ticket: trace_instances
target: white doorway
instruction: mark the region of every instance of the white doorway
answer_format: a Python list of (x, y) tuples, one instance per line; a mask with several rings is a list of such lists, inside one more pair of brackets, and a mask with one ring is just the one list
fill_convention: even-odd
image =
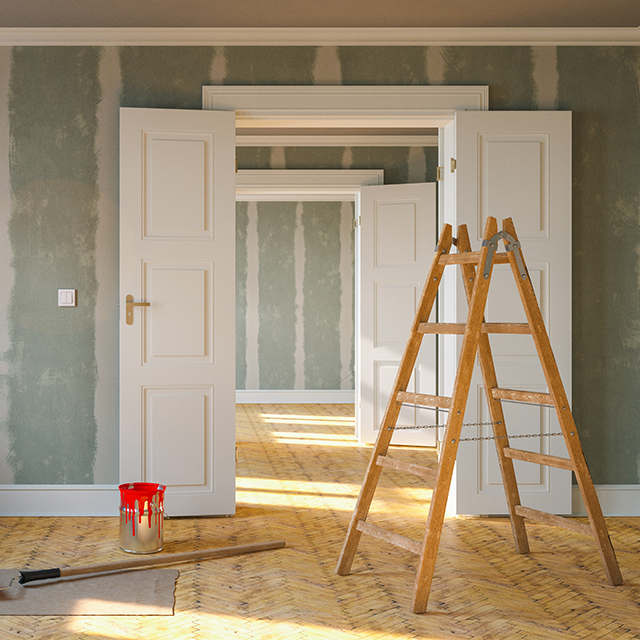
[[(282, 87), (221, 87), (205, 88), (205, 107), (225, 110), (236, 110), (236, 126), (247, 127), (249, 123), (257, 127), (274, 128), (299, 124), (303, 126), (327, 126), (327, 116), (333, 126), (355, 126), (356, 122), (370, 126), (393, 123), (397, 126), (424, 126), (425, 122), (444, 124), (454, 118), (457, 107), (449, 111), (441, 106), (430, 110), (419, 93), (432, 88), (431, 98), (440, 99), (449, 88), (420, 87), (408, 88), (362, 88), (334, 87), (318, 92), (319, 87), (292, 88), (293, 94), (289, 94), (283, 102), (287, 89)], [(241, 94), (241, 101), (245, 100), (244, 105), (225, 103), (225, 99), (233, 101), (233, 92)], [(475, 482), (464, 473), (459, 479), (463, 483)], [(348, 91), (355, 89), (356, 99), (350, 103)], [(485, 89), (476, 92), (476, 96), (486, 96)], [(466, 214), (473, 216), (475, 210), (472, 206)], [(377, 103), (371, 99), (373, 93), (380, 99)], [(399, 103), (398, 93), (402, 94), (403, 104)], [(454, 207), (460, 195), (456, 190)], [(476, 102), (471, 108), (480, 108)], [(458, 132), (457, 143), (462, 139)], [(215, 104), (215, 99), (220, 99), (219, 104)], [(471, 92), (464, 88), (467, 92), (467, 99)], [(458, 223), (464, 218), (458, 216)]]
[[(379, 170), (324, 170), (239, 170), (236, 176), (236, 201), (238, 205), (238, 259), (237, 356), (238, 382), (236, 396), (238, 403), (353, 403), (354, 277), (354, 214), (359, 208), (359, 190), (364, 185), (383, 184), (383, 172)], [(288, 326), (292, 336), (276, 355), (278, 362), (260, 356), (260, 344), (280, 340), (279, 331), (282, 324)], [(282, 247), (279, 238), (273, 241), (260, 217), (278, 215), (286, 210), (279, 222), (289, 236)], [(313, 276), (307, 270), (308, 262), (325, 242), (329, 255), (319, 266), (316, 258), (316, 284), (312, 283)], [(285, 358), (288, 363), (284, 385), (270, 385), (274, 370)], [(324, 308), (318, 309), (308, 299), (310, 289), (323, 298)], [(310, 322), (309, 317), (317, 319), (323, 328), (319, 339)], [(273, 298), (276, 285), (283, 300)], [(278, 326), (273, 327), (271, 317), (279, 318)], [(331, 355), (325, 360), (319, 360), (326, 352)], [(266, 318), (263, 308), (270, 311)]]

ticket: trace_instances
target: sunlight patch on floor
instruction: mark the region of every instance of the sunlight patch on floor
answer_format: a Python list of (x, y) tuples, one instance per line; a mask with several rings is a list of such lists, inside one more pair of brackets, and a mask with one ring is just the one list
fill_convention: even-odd
[(318, 433), (296, 432), (282, 432), (279, 431), (270, 433), (278, 438), (287, 439), (285, 438), (302, 439), (310, 439), (326, 441), (333, 441), (354, 442), (356, 438), (352, 435), (345, 435), (329, 433)]
[(293, 493), (299, 494), (330, 495), (350, 496), (357, 497), (361, 484), (323, 482), (311, 481), (307, 482), (303, 482), (296, 480), (277, 480), (265, 478), (238, 477), (236, 481), (236, 488), (240, 490), (256, 490)]
[(355, 418), (339, 416), (305, 415), (271, 414), (263, 414), (259, 415), (267, 422), (275, 424), (289, 424), (310, 425), (333, 426), (340, 426), (355, 427)]
[[(404, 631), (396, 632), (392, 630), (386, 631), (382, 634), (377, 633), (369, 635), (361, 629), (350, 630), (326, 624), (315, 624), (298, 620), (294, 621), (279, 621), (263, 617), (251, 621), (252, 634), (238, 637), (258, 638), (262, 640), (281, 640), (285, 638), (312, 640), (313, 638), (337, 640), (361, 640), (364, 636), (384, 638), (386, 640), (406, 640), (411, 637)], [(180, 613), (182, 621), (181, 627), (185, 632), (189, 630), (185, 616), (193, 618), (194, 624), (202, 634), (209, 634), (208, 637), (215, 638), (217, 633), (227, 634), (231, 632), (237, 632), (240, 617), (219, 612), (212, 614), (198, 611), (196, 615), (190, 612), (179, 612), (177, 608), (175, 613)], [(70, 631), (81, 633), (83, 638), (97, 638), (101, 640), (132, 640), (141, 636), (115, 631), (113, 619), (89, 621), (79, 618), (69, 623)], [(442, 635), (420, 635), (421, 640), (439, 640)], [(163, 634), (163, 637), (178, 637), (176, 636)]]
[(281, 444), (294, 445), (292, 444), (315, 445), (325, 447), (363, 447), (353, 436), (342, 436), (330, 434), (287, 433), (275, 432), (271, 432), (274, 442)]
[[(330, 509), (334, 511), (351, 512), (360, 491), (361, 485), (352, 483), (333, 483), (312, 481), (306, 482), (243, 477), (237, 479), (236, 489), (239, 503), (247, 505), (267, 505), (273, 507), (294, 507), (308, 509)], [(372, 507), (374, 511), (393, 508), (404, 502), (424, 504), (430, 500), (433, 491), (425, 485), (417, 487), (404, 486), (381, 487)]]

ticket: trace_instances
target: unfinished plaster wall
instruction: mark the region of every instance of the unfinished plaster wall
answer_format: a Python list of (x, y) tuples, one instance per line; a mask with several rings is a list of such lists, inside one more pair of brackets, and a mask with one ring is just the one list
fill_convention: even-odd
[[(202, 84), (489, 84), (492, 109), (570, 109), (573, 113), (573, 302), (574, 328), (573, 402), (588, 459), (596, 484), (639, 484), (640, 356), (640, 187), (639, 48), (633, 47), (320, 47), (210, 47), (14, 47), (0, 50), (0, 394), (0, 482), (37, 483), (112, 483), (117, 481), (117, 291), (117, 131), (117, 106), (200, 109)], [(238, 149), (240, 168), (384, 168), (387, 183), (434, 179), (435, 150), (387, 149)], [(330, 384), (310, 353), (318, 347), (311, 341), (301, 361), (299, 336), (319, 321), (309, 305), (307, 323), (297, 307), (313, 304), (320, 292), (305, 288), (302, 268), (302, 297), (297, 299), (293, 330), (295, 351), (288, 354), (287, 384)], [(80, 306), (65, 316), (52, 300), (58, 286), (78, 288)], [(320, 234), (334, 263), (342, 240), (329, 236), (326, 228), (309, 219), (303, 234)], [(248, 242), (247, 211), (237, 211), (239, 242)], [(347, 302), (334, 291), (331, 306), (344, 309)], [(305, 213), (296, 213), (293, 245)], [(258, 341), (252, 360), (268, 357)], [(341, 366), (344, 370), (344, 332), (341, 328)], [(309, 252), (309, 270), (318, 257)], [(245, 335), (245, 354), (252, 348)], [(246, 357), (245, 385), (250, 371)], [(301, 367), (308, 360), (315, 369)]]
[(353, 389), (354, 385), (354, 202), (238, 202), (237, 206), (236, 283), (236, 389), (316, 390)]

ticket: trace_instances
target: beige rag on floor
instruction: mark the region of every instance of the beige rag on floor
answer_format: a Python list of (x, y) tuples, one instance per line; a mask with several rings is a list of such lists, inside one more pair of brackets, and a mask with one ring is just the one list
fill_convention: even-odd
[(44, 615), (51, 616), (64, 615), (173, 615), (175, 599), (175, 588), (179, 572), (175, 569), (146, 569), (31, 583), (21, 586), (16, 579), (11, 588), (0, 592), (0, 615), (33, 616)]

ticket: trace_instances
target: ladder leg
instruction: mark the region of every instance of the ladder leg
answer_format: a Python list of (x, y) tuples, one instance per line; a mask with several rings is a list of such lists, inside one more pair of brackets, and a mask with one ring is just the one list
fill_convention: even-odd
[(381, 467), (376, 464), (377, 456), (386, 454), (394, 430), (384, 426), (387, 420), (394, 425), (397, 419), (397, 415), (391, 415), (395, 407), (388, 407), (386, 417), (381, 427), (365, 474), (365, 478), (357, 501), (352, 516), (336, 569), (336, 574), (344, 576), (349, 574), (362, 533), (356, 527), (361, 520), (366, 520), (381, 472)]
[[(493, 427), (497, 454), (502, 477), (506, 500), (511, 522), (516, 551), (522, 554), (529, 552), (529, 547), (524, 518), (516, 514), (515, 507), (521, 504), (513, 461), (503, 455), (503, 449), (509, 446), (507, 435), (506, 424), (501, 403), (491, 396), (490, 390), (497, 386), (497, 378), (488, 335), (481, 333), (479, 339), (479, 358), (488, 407)], [(461, 266), (467, 300), (470, 300), (476, 276), (476, 269), (471, 263)], [(458, 230), (458, 248), (460, 252), (471, 251), (471, 247), (466, 226), (462, 225)]]
[[(522, 263), (518, 266), (515, 251), (509, 251), (509, 260), (530, 327), (549, 390), (550, 391), (567, 448), (574, 467), (574, 471), (588, 515), (594, 537), (609, 583), (613, 585), (622, 584), (623, 580), (589, 470), (584, 455), (576, 427), (539, 307), (529, 277), (523, 278), (520, 274), (520, 269), (527, 270), (521, 251), (519, 257)], [(509, 234), (517, 241), (517, 237), (512, 220), (508, 218), (503, 221), (503, 230)]]
[(415, 581), (412, 608), (412, 613), (424, 613), (427, 607), (446, 510), (447, 502), (454, 468), (459, 436), (462, 424), (462, 419), (458, 419), (455, 424), (448, 422), (446, 432), (445, 441), (440, 454), (440, 461), (436, 483), (434, 487), (423, 545)]
[[(487, 279), (479, 278), (475, 280), (469, 303), (469, 311), (454, 386), (450, 411), (445, 432), (445, 439), (439, 462), (436, 484), (434, 488), (422, 550), (415, 582), (412, 609), (413, 613), (422, 613), (426, 611), (446, 509), (447, 502), (468, 396), (479, 341), (490, 281), (490, 275)], [(484, 237), (489, 240), (497, 231), (496, 218), (489, 217), (486, 224)], [(488, 252), (487, 247), (483, 247), (478, 265), (478, 271), (483, 271)]]
[(340, 575), (349, 575), (361, 535), (357, 527), (359, 522), (366, 520), (382, 468), (376, 464), (378, 456), (386, 454), (391, 440), (401, 407), (397, 400), (398, 393), (407, 389), (419, 351), (423, 335), (417, 330), (421, 322), (428, 322), (436, 297), (444, 266), (439, 264), (440, 257), (449, 252), (452, 244), (452, 231), (450, 225), (444, 225), (438, 242), (438, 246), (427, 278), (410, 333), (400, 364), (393, 387), (360, 492), (337, 565), (336, 573)]

